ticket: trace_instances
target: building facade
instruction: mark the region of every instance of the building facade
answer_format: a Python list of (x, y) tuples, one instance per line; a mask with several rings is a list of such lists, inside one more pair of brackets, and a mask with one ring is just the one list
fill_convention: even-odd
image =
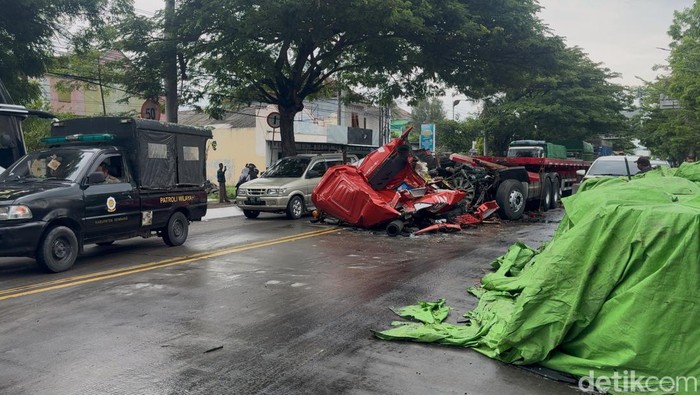
[[(47, 75), (39, 81), (44, 95), (44, 100), (49, 104), (51, 113), (69, 113), (81, 116), (108, 115), (118, 115), (139, 116), (145, 100), (133, 97), (129, 98), (126, 92), (121, 87), (103, 85), (98, 81), (86, 82), (83, 78), (79, 81), (70, 78)], [(119, 60), (125, 56), (119, 51), (108, 51), (100, 56), (99, 62), (103, 65), (108, 62)], [(59, 85), (72, 86), (74, 89), (59, 89)], [(161, 111), (161, 119), (165, 118)]]
[[(227, 167), (227, 182), (235, 184), (243, 167), (248, 163), (253, 163), (262, 171), (282, 156), (280, 129), (271, 127), (268, 122), (268, 118), (278, 111), (275, 105), (260, 104), (227, 113), (223, 120), (213, 120), (206, 115), (189, 111), (179, 113), (179, 123), (211, 128), (216, 149), (211, 145), (207, 152), (207, 177), (211, 180), (215, 180), (219, 162)], [(334, 98), (307, 103), (305, 109), (296, 116), (294, 122), (296, 148), (298, 153), (317, 153), (345, 151), (349, 154), (363, 156), (383, 144), (388, 137), (388, 118), (383, 108), (360, 104), (347, 105), (339, 104)]]

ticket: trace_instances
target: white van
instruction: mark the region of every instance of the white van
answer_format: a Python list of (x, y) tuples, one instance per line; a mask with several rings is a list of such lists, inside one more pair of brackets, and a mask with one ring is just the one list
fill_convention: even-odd
[[(242, 184), (238, 189), (235, 202), (247, 218), (257, 218), (261, 212), (284, 213), (291, 219), (298, 219), (305, 213), (314, 209), (311, 195), (314, 189), (328, 169), (333, 166), (343, 164), (343, 156), (341, 152), (331, 154), (308, 154), (286, 157), (279, 160), (264, 172), (260, 177)], [(355, 155), (348, 155), (347, 160), (351, 163), (358, 161)]]

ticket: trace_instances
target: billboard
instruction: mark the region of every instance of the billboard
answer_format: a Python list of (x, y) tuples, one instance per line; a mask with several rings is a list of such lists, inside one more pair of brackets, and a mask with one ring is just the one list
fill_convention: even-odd
[(422, 124), (421, 127), (419, 146), (420, 149), (425, 149), (429, 150), (434, 153), (435, 151), (435, 124)]

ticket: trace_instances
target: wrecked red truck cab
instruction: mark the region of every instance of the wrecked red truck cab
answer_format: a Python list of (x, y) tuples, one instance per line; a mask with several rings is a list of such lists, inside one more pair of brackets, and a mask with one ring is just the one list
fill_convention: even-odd
[(348, 165), (336, 166), (328, 170), (313, 192), (312, 199), (315, 205), (324, 215), (358, 227), (369, 228), (385, 226), (389, 235), (394, 236), (402, 232), (404, 225), (423, 228), (467, 214), (470, 209), (464, 190), (439, 189), (435, 184), (428, 182), (415, 170), (416, 160), (411, 153), (411, 148), (406, 138), (411, 129), (407, 129), (402, 135), (369, 154), (356, 165)]

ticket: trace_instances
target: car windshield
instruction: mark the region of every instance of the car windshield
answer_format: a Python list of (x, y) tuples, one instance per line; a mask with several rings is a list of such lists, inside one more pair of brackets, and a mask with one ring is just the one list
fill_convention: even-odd
[(305, 157), (287, 157), (281, 159), (274, 164), (267, 170), (265, 171), (264, 178), (296, 178), (301, 177), (312, 159)]
[(534, 157), (536, 158), (543, 157), (542, 153), (543, 149), (539, 147), (510, 147), (506, 156), (511, 157)]
[[(628, 174), (624, 160), (602, 160), (598, 159), (593, 163), (586, 176), (627, 176)], [(635, 164), (636, 157), (632, 157), (627, 160), (629, 168), (629, 174), (632, 175), (639, 173), (639, 170), (636, 163)], [(652, 168), (663, 167), (670, 167), (669, 162), (658, 160), (652, 160), (651, 163)]]
[(0, 182), (13, 181), (36, 181), (55, 180), (76, 182), (82, 171), (90, 162), (94, 154), (91, 152), (77, 149), (65, 148), (56, 148), (32, 153), (22, 158), (0, 175)]
[[(587, 174), (589, 176), (628, 176), (627, 167), (624, 160), (597, 160), (592, 165)], [(633, 175), (639, 172), (639, 171), (633, 157), (627, 161), (629, 168), (629, 174)]]

